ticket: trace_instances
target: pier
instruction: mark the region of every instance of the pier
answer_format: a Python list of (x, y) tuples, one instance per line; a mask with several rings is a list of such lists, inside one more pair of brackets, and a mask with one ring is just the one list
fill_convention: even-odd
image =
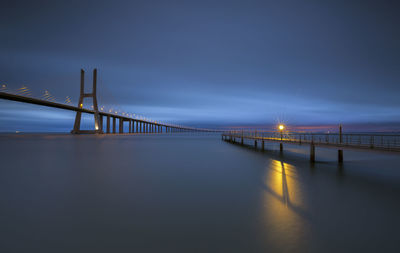
[(373, 150), (387, 152), (400, 152), (400, 135), (390, 134), (343, 133), (340, 125), (338, 133), (321, 133), (299, 132), (269, 131), (229, 131), (222, 134), (222, 140), (241, 145), (245, 145), (245, 141), (253, 143), (255, 149), (258, 149), (262, 151), (266, 150), (266, 142), (279, 143), (279, 151), (284, 152), (284, 144), (309, 145), (310, 149), (309, 154), (309, 159), (313, 164), (316, 160), (316, 147), (323, 147), (337, 149), (337, 157), (338, 163), (343, 163), (344, 160), (343, 155), (343, 149), (368, 150)]

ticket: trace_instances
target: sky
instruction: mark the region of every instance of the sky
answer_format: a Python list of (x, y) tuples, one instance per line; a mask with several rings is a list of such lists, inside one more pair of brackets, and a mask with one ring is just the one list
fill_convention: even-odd
[[(396, 125), (400, 120), (400, 18), (398, 1), (339, 1), (287, 1), (229, 0), (177, 1), (171, 0), (115, 1), (31, 1), (5, 0), (0, 7), (0, 83), (14, 90), (25, 84), (38, 97), (45, 89), (61, 100), (70, 95), (75, 104), (79, 94), (79, 76), (81, 67), (87, 71), (86, 85), (90, 86), (92, 68), (99, 70), (98, 97), (100, 105), (142, 115), (155, 120), (198, 127), (263, 126), (284, 122), (289, 125), (381, 124)], [(73, 113), (0, 100), (0, 131), (20, 129), (25, 131), (66, 130), (73, 128)]]

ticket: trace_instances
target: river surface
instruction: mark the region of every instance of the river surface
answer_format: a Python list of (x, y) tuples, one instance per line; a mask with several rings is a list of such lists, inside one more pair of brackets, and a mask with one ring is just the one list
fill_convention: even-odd
[(317, 149), (315, 166), (308, 163), (308, 147), (286, 146), (281, 156), (273, 144), (267, 144), (268, 151), (262, 152), (221, 141), (220, 135), (139, 135), (78, 136), (50, 134), (17, 135), (3, 134), (0, 138), (0, 252), (228, 252), (400, 252), (400, 155), (370, 152), (354, 152), (345, 150), (345, 162), (342, 168), (336, 163), (336, 150)]

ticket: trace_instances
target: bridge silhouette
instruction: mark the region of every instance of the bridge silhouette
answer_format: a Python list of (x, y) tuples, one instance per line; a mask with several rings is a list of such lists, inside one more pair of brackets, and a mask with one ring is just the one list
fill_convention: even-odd
[[(85, 93), (85, 71), (81, 68), (80, 89), (80, 93), (78, 106), (74, 106), (70, 105), (70, 98), (66, 97), (66, 104), (55, 102), (55, 99), (46, 90), (43, 97), (47, 99), (42, 99), (30, 97), (30, 91), (25, 87), (20, 88), (20, 94), (12, 94), (8, 92), (0, 91), (0, 99), (2, 99), (43, 106), (67, 110), (76, 112), (75, 122), (71, 134), (107, 134), (124, 133), (124, 122), (129, 124), (128, 133), (160, 133), (183, 132), (220, 132), (216, 130), (189, 127), (163, 123), (144, 119), (140, 119), (129, 116), (129, 114), (123, 115), (119, 115), (109, 112), (99, 111), (97, 99), (97, 69), (93, 69), (93, 85), (91, 93)], [(94, 115), (94, 130), (81, 130), (81, 121), (82, 113)], [(92, 98), (93, 105), (91, 109), (84, 108), (84, 98)], [(117, 129), (117, 119), (118, 121), (118, 132)]]

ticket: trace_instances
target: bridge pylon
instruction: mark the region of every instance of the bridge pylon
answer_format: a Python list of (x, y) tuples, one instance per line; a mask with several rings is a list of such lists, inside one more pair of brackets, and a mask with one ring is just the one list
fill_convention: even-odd
[(101, 134), (102, 133), (102, 127), (100, 127), (100, 117), (98, 109), (97, 98), (97, 69), (93, 69), (93, 84), (92, 93), (85, 93), (84, 84), (84, 78), (85, 72), (82, 68), (81, 70), (80, 89), (80, 95), (78, 105), (79, 108), (83, 108), (83, 102), (84, 98), (91, 97), (93, 101), (94, 119), (95, 126), (95, 130), (80, 130), (82, 112), (78, 111), (76, 113), (75, 121), (73, 129), (71, 132), (72, 134), (95, 133)]

